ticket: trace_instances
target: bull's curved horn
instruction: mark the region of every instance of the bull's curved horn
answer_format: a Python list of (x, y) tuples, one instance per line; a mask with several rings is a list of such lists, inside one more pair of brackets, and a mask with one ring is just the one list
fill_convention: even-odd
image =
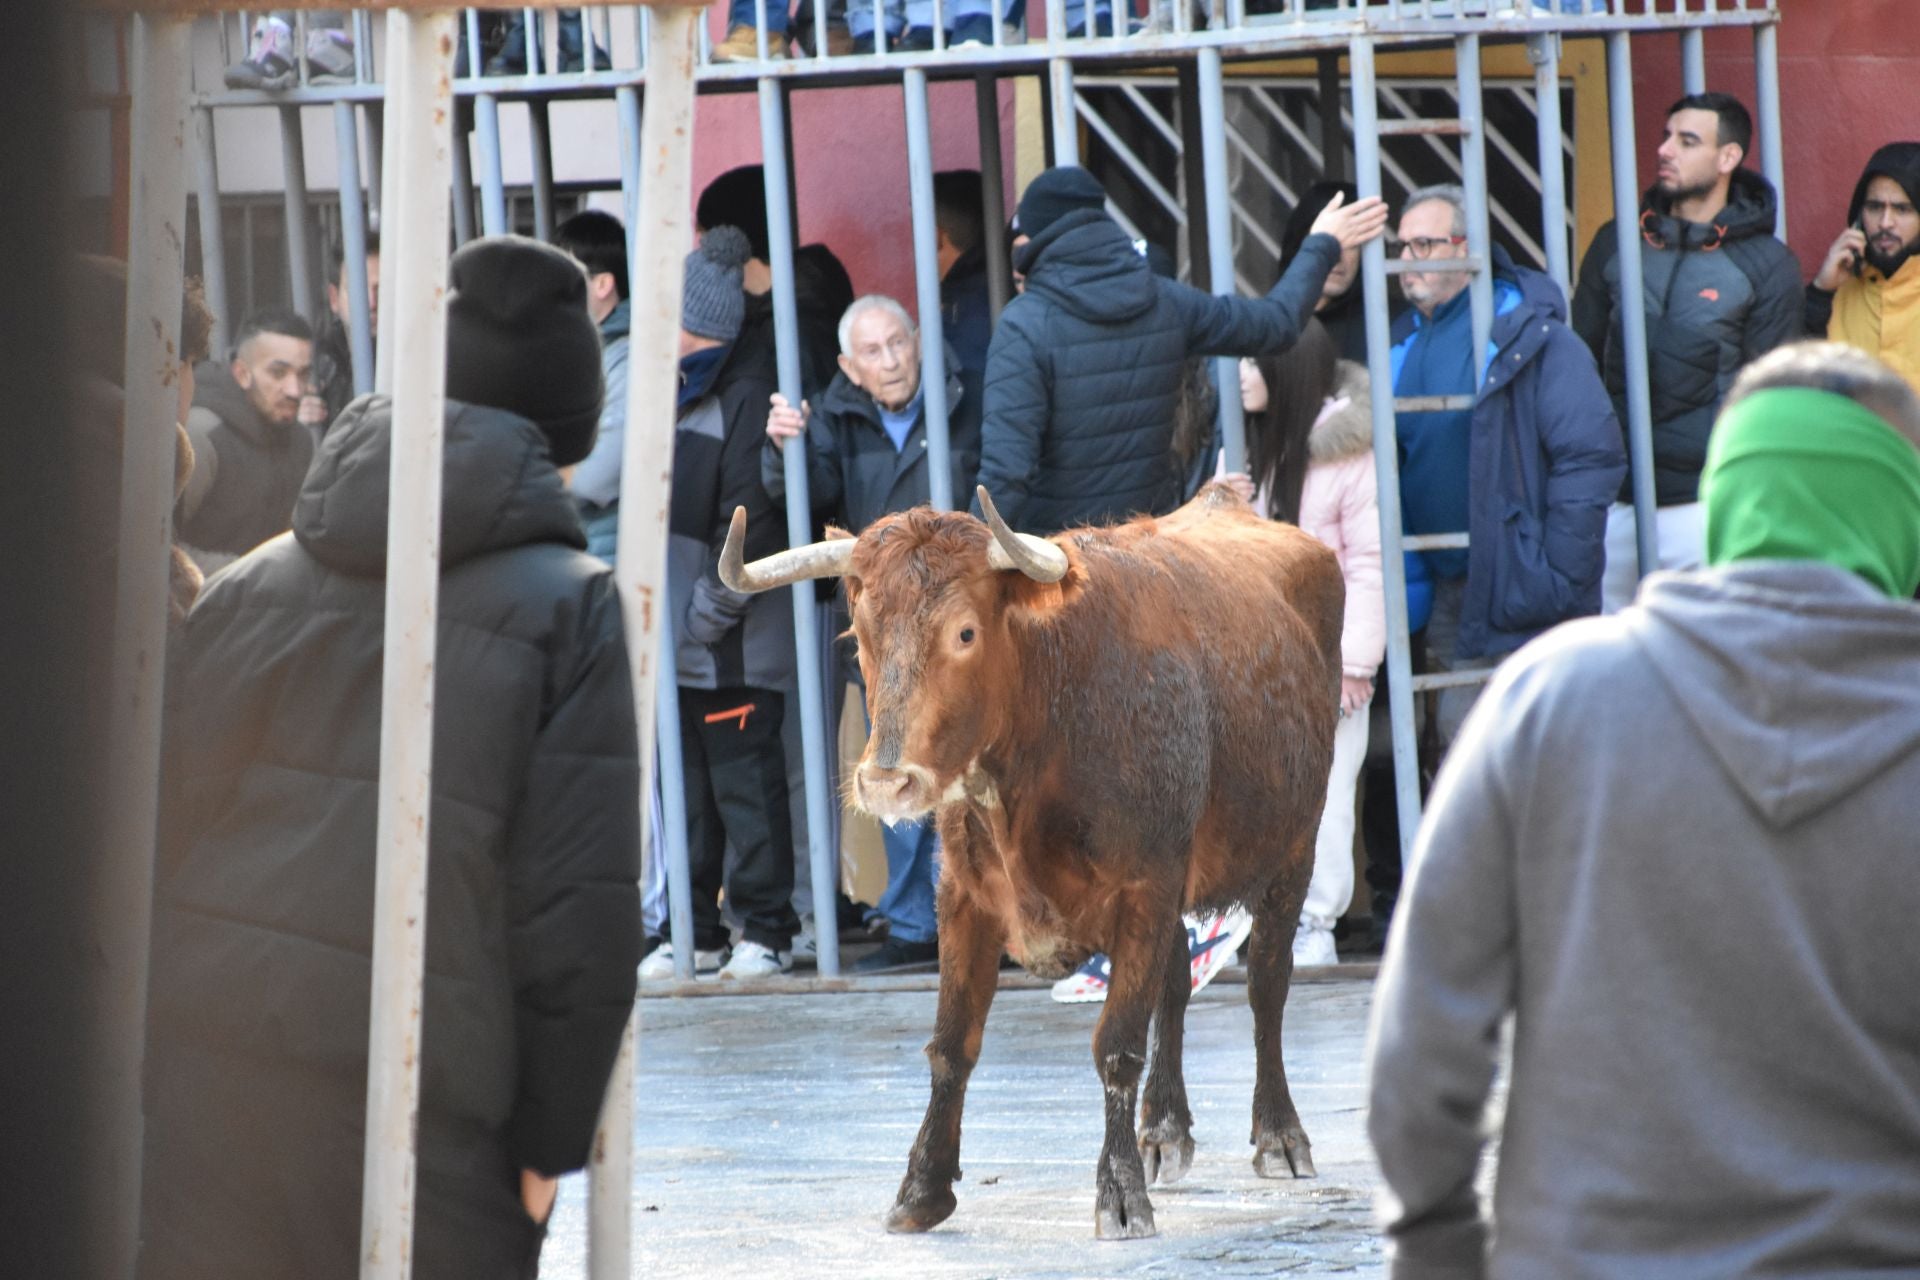
[(750, 594), (805, 580), (842, 576), (847, 572), (855, 545), (853, 538), (833, 539), (783, 551), (748, 564), (744, 563), (745, 507), (736, 507), (717, 569), (722, 582), (732, 590)]
[(1053, 542), (1031, 535), (1014, 533), (1006, 524), (995, 507), (985, 486), (977, 486), (977, 493), (986, 522), (995, 539), (988, 549), (988, 566), (1000, 570), (1018, 570), (1034, 580), (1046, 583), (1058, 582), (1069, 570), (1065, 551)]

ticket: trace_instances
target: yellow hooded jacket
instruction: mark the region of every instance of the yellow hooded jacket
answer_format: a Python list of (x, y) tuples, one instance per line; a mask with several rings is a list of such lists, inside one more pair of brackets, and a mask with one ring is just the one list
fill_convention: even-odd
[(1847, 279), (1835, 293), (1827, 337), (1852, 345), (1884, 360), (1920, 392), (1920, 256), (1909, 258), (1890, 279), (1869, 266), (1857, 278)]

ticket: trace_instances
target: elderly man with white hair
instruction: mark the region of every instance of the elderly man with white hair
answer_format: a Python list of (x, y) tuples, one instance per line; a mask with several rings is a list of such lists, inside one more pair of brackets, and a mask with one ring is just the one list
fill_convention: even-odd
[[(772, 396), (762, 463), (762, 484), (777, 501), (785, 498), (783, 450), (789, 440), (806, 435), (810, 497), (815, 518), (828, 519), (856, 532), (883, 515), (927, 504), (931, 494), (931, 472), (923, 392), (920, 336), (911, 316), (895, 298), (875, 294), (856, 299), (839, 320), (839, 372), (823, 393), (818, 411), (805, 401), (796, 409), (781, 394)], [(876, 972), (930, 962), (937, 958), (933, 879), (937, 840), (931, 823), (903, 823), (884, 831), (890, 883), (877, 908), (888, 924), (886, 944), (851, 967), (857, 972)], [(971, 493), (980, 453), (981, 394), (977, 378), (957, 371), (960, 363), (950, 350), (947, 355), (951, 493), (961, 498)]]

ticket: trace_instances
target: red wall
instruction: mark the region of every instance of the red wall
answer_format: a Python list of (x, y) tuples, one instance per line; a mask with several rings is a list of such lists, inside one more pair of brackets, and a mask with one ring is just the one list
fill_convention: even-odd
[[(1863, 166), (1876, 148), (1892, 140), (1920, 140), (1920, 5), (1910, 0), (1781, 0), (1780, 55), (1788, 239), (1809, 278), (1844, 225), (1847, 203)], [(1682, 94), (1678, 37), (1635, 40), (1635, 99), (1642, 187), (1651, 183), (1667, 106)], [(1755, 100), (1753, 41), (1745, 30), (1709, 32), (1706, 43), (1708, 88), (1734, 93), (1752, 108)], [(1759, 138), (1749, 162), (1758, 168)]]
[[(903, 95), (898, 85), (797, 91), (791, 96), (800, 243), (825, 242), (846, 265), (857, 293), (886, 292), (917, 314)], [(695, 126), (694, 191), (733, 166), (762, 162), (757, 94), (705, 94), (698, 99)], [(930, 85), (929, 114), (934, 169), (980, 167), (974, 86), (969, 81)], [(1013, 88), (1001, 83), (1002, 173), (1009, 201), (1014, 200)]]

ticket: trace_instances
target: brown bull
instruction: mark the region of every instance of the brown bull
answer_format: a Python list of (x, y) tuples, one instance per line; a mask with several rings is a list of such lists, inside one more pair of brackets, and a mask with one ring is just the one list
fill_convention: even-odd
[[(1190, 964), (1181, 913), (1245, 904), (1254, 915), (1248, 991), (1255, 1022), (1254, 1167), (1264, 1176), (1312, 1176), (1313, 1164), (1281, 1063), (1282, 1016), (1292, 970), (1291, 943), (1308, 882), (1337, 719), (1344, 584), (1332, 551), (1290, 526), (1263, 520), (1228, 490), (1214, 485), (1170, 516), (1041, 539), (1008, 531), (981, 490), (986, 519), (919, 509), (879, 519), (861, 534), (742, 565), (744, 512), (736, 512), (720, 575), (737, 590), (759, 590), (804, 578), (844, 575), (873, 730), (852, 781), (857, 804), (887, 822), (935, 813), (943, 849), (938, 905), (942, 974), (931, 1059), (932, 1097), (887, 1226), (894, 1231), (926, 1231), (953, 1213), (964, 1091), (979, 1052), (1003, 946), (1037, 975), (1058, 978), (1098, 949), (1112, 958), (1110, 989), (1092, 1044), (1106, 1095), (1106, 1133), (1097, 1173), (1096, 1234), (1109, 1238), (1154, 1234), (1148, 1184), (1184, 1175), (1194, 1149), (1181, 1061)], [(1135, 1096), (1147, 1058), (1150, 1017), (1157, 1032), (1135, 1139)]]

